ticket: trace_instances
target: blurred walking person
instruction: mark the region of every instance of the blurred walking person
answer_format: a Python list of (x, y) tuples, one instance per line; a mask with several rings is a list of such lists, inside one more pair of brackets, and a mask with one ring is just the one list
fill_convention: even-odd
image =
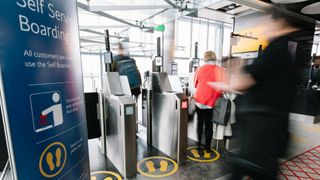
[(292, 18), (272, 9), (272, 14), (268, 16), (269, 21), (265, 23), (268, 28), (264, 34), (269, 34), (269, 39), (270, 43), (259, 57), (250, 65), (245, 66), (238, 74), (232, 77), (229, 84), (209, 83), (212, 87), (228, 91), (240, 91), (244, 95), (239, 97), (239, 101), (244, 102), (237, 109), (236, 117), (240, 127), (240, 133), (241, 145), (240, 150), (233, 159), (234, 164), (233, 171), (234, 173), (232, 179), (241, 179), (247, 175), (256, 180), (271, 179), (277, 179), (277, 174), (279, 169), (278, 158), (284, 156), (286, 152), (286, 147), (289, 135), (288, 130), (288, 118), (295, 91), (295, 83), (296, 75), (293, 50), (288, 45), (291, 40), (299, 34), (299, 22)]
[(121, 75), (127, 76), (129, 83), (131, 92), (137, 102), (138, 97), (141, 93), (141, 76), (135, 61), (134, 59), (129, 57), (128, 52), (126, 52), (122, 44), (120, 42), (118, 45), (118, 51), (117, 55), (113, 57), (112, 71), (117, 72)]

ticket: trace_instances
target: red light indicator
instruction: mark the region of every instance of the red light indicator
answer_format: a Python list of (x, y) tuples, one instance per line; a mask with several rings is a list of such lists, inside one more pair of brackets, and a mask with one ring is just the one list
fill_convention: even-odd
[(187, 109), (188, 107), (188, 102), (187, 101), (183, 101), (181, 106), (182, 108), (183, 109)]

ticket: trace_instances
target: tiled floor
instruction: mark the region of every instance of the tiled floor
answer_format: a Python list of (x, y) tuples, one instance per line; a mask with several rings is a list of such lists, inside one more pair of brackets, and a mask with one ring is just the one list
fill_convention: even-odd
[(317, 147), (309, 150), (284, 162), (281, 166), (279, 175), (279, 179), (283, 180), (292, 179), (320, 179), (320, 146)]
[[(170, 179), (189, 180), (193, 179), (200, 180), (207, 180), (212, 179), (223, 180), (230, 176), (230, 169), (229, 164), (223, 154), (218, 161), (211, 163), (200, 163), (189, 160), (183, 164), (180, 164), (179, 169), (175, 174), (167, 178), (161, 178), (164, 179)], [(286, 158), (281, 160), (285, 162), (286, 159), (289, 159), (317, 146), (320, 145), (320, 123), (316, 124), (307, 124), (303, 122), (292, 121), (290, 127), (291, 140), (288, 148), (289, 152)], [(113, 165), (102, 153), (99, 146), (99, 142), (96, 140), (89, 140), (90, 164), (91, 172), (105, 170), (118, 172)], [(139, 138), (137, 139), (138, 155), (138, 161), (146, 157), (158, 155), (165, 156), (156, 149), (152, 147), (147, 145), (146, 142)], [(132, 180), (141, 180), (150, 179), (138, 174), (135, 178), (132, 178)], [(233, 141), (230, 145), (231, 152), (237, 148), (237, 142)], [(189, 146), (196, 144), (190, 140)], [(11, 180), (10, 176), (7, 180)]]
[[(199, 180), (204, 179), (202, 180), (214, 179), (222, 176), (229, 173), (230, 169), (228, 168), (228, 164), (223, 158), (213, 163), (200, 163), (189, 160), (184, 163), (179, 165), (179, 170), (173, 175), (166, 178), (160, 178), (169, 180), (174, 179), (184, 180), (195, 179)], [(100, 152), (100, 147), (99, 149), (97, 140), (91, 140), (89, 143), (91, 172), (105, 170), (113, 171), (117, 172), (117, 171), (107, 158), (104, 157), (101, 153), (99, 154), (96, 152)], [(160, 152), (156, 149), (152, 147), (147, 145), (144, 141), (138, 138), (137, 142), (138, 156), (138, 162), (144, 158), (152, 156), (166, 156)], [(142, 179), (145, 180), (153, 178), (148, 178), (138, 174), (135, 178), (129, 178), (133, 180), (138, 180)], [(190, 140), (189, 144), (194, 145), (194, 143)]]
[(307, 124), (302, 122), (292, 121), (291, 120), (290, 128), (291, 140), (289, 144), (288, 151), (288, 155), (286, 159), (288, 159), (302, 153), (319, 145), (320, 145), (320, 123), (314, 124)]
[[(160, 179), (176, 180), (175, 179), (187, 180), (191, 179), (204, 180), (212, 179), (221, 180), (227, 179), (228, 176), (230, 176), (230, 170), (229, 165), (225, 157), (222, 155), (219, 161), (211, 163), (202, 163), (194, 162), (189, 160), (185, 163), (180, 165), (179, 170), (173, 175), (169, 177)], [(320, 124), (306, 124), (302, 122), (292, 122), (290, 128), (291, 140), (289, 144), (289, 151), (288, 155), (286, 159), (289, 159), (304, 152), (320, 145)], [(102, 170), (117, 171), (110, 161), (102, 154), (97, 140), (90, 140), (89, 143), (91, 172), (98, 171)], [(138, 161), (145, 157), (157, 155), (164, 155), (154, 148), (149, 146), (142, 140), (138, 138), (137, 146), (138, 148)], [(146, 178), (139, 174), (131, 180), (147, 180), (152, 178)], [(236, 143), (231, 144), (231, 149), (236, 149)], [(194, 145), (194, 142), (190, 141), (188, 145)], [(7, 180), (11, 180), (11, 178), (7, 178)], [(285, 159), (281, 160), (285, 162)]]

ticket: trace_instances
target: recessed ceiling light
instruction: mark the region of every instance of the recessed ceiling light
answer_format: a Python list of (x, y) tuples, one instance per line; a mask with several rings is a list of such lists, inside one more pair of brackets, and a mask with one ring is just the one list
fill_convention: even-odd
[(320, 14), (320, 2), (316, 2), (318, 3), (311, 4), (305, 7), (301, 10), (302, 13), (307, 14)]
[(272, 2), (282, 4), (286, 4), (295, 3), (307, 1), (309, 0), (271, 0)]

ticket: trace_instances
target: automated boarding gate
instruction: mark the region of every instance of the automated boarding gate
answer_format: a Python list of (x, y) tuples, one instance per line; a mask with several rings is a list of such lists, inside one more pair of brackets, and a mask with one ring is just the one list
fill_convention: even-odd
[[(152, 121), (151, 126), (152, 130), (151, 137), (152, 135), (152, 140), (151, 144), (158, 149), (178, 162), (182, 162), (186, 160), (187, 140), (188, 107), (188, 99), (186, 95), (182, 92), (181, 85), (177, 76), (170, 77), (170, 79), (166, 73), (152, 73)], [(178, 90), (180, 85), (181, 91)]]
[(126, 76), (121, 76), (116, 72), (106, 72), (103, 77), (103, 83), (105, 107), (104, 107), (106, 116), (105, 123), (105, 136), (106, 152), (107, 156), (118, 170), (124, 177), (131, 177), (136, 175), (136, 166), (137, 162), (136, 155), (136, 112), (135, 108), (136, 108), (135, 102), (131, 95), (129, 84)]

